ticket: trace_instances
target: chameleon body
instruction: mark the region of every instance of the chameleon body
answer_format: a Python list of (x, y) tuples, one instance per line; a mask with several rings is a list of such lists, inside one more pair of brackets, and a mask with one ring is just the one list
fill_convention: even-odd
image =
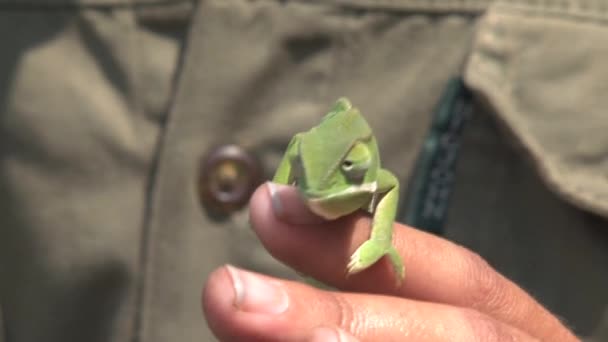
[(404, 268), (402, 259), (392, 244), (393, 225), (397, 209), (399, 193), (399, 181), (389, 170), (381, 168), (377, 142), (369, 125), (359, 111), (345, 98), (340, 98), (323, 118), (319, 124), (308, 131), (299, 133), (292, 138), (273, 178), (274, 183), (296, 186), (302, 198), (312, 212), (326, 219), (331, 220), (347, 215), (361, 209), (367, 210), (373, 217), (370, 237), (353, 253), (347, 266), (347, 274), (353, 274), (365, 270), (384, 256), (388, 256), (400, 283), (404, 277)]

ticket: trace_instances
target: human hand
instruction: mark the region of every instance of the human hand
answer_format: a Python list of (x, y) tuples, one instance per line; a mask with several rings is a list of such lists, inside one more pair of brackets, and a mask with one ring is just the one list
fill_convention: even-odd
[(579, 341), (561, 322), (519, 287), (495, 271), (479, 256), (464, 248), (433, 235), (398, 224), (395, 230), (394, 244), (404, 259), (406, 270), (405, 281), (397, 287), (391, 265), (384, 259), (361, 273), (346, 277), (346, 265), (352, 252), (369, 236), (370, 218), (360, 212), (328, 223), (311, 214), (299, 198), (295, 189), (287, 186), (265, 185), (257, 189), (251, 200), (250, 213), (252, 226), (264, 245), (273, 256), (299, 271), (337, 288), (344, 292), (325, 291), (296, 282), (277, 279), (228, 266), (217, 269), (209, 277), (203, 293), (203, 307), (209, 326), (221, 341), (488, 341)]

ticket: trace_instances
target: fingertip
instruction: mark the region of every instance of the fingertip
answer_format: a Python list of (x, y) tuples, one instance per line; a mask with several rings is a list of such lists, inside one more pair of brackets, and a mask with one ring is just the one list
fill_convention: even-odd
[[(266, 336), (273, 333), (277, 334), (285, 330), (286, 322), (282, 317), (283, 310), (274, 310), (265, 304), (273, 304), (284, 305), (279, 301), (272, 302), (264, 299), (270, 298), (267, 292), (254, 293), (256, 282), (259, 288), (260, 283), (273, 281), (271, 278), (245, 271), (229, 265), (225, 265), (212, 272), (204, 285), (202, 296), (202, 305), (204, 317), (209, 328), (219, 340), (258, 341), (257, 337)], [(254, 307), (257, 302), (257, 311)]]
[(313, 213), (302, 199), (298, 191), (295, 187), (269, 182), (268, 182), (258, 188), (252, 197), (251, 204), (251, 214), (256, 216), (256, 212), (263, 210), (267, 211), (270, 210), (274, 218), (283, 222), (296, 225), (316, 224), (326, 222), (326, 220)]
[(262, 218), (272, 212), (272, 208), (270, 206), (271, 203), (270, 190), (268, 187), (268, 182), (261, 185), (255, 190), (250, 199), (249, 206), (250, 217), (252, 221)]
[(225, 267), (220, 267), (212, 272), (208, 277), (204, 284), (201, 299), (201, 304), (204, 311), (207, 311), (220, 303), (215, 302), (214, 299), (221, 298), (226, 298), (219, 295), (226, 289), (226, 283), (228, 279), (224, 273), (226, 272)]
[(271, 243), (284, 234), (277, 234), (283, 224), (277, 217), (272, 209), (270, 189), (268, 187), (267, 182), (256, 189), (252, 196), (250, 201), (249, 212), (251, 227), (262, 243), (267, 249)]
[(234, 292), (232, 289), (226, 267), (220, 267), (211, 273), (204, 285), (201, 298), (201, 304), (203, 313), (209, 327), (216, 335), (218, 331), (223, 331), (223, 323), (230, 314), (229, 312), (234, 300)]

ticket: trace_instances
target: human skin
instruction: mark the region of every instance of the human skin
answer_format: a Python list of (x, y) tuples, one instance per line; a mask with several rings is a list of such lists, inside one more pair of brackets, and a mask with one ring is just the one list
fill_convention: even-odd
[(515, 284), (497, 272), (477, 254), (442, 238), (395, 223), (394, 244), (404, 259), (406, 270), (405, 282), (397, 286), (390, 264), (384, 259), (363, 272), (347, 277), (345, 271), (349, 256), (369, 235), (370, 216), (360, 212), (334, 221), (325, 221), (311, 213), (302, 202), (294, 188), (267, 183), (256, 190), (250, 202), (250, 216), (252, 227), (267, 250), (275, 257), (293, 268), (342, 291), (326, 291), (296, 282), (278, 279), (229, 266), (220, 267), (209, 276), (204, 287), (202, 298), (203, 311), (208, 324), (220, 341), (468, 341), (546, 341), (567, 342), (579, 340), (563, 323)]

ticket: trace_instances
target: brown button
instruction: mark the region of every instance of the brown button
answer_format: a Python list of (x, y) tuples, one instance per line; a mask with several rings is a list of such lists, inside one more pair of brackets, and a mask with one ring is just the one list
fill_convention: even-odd
[(202, 204), (210, 214), (226, 215), (243, 207), (248, 201), (252, 193), (255, 189), (262, 181), (262, 170), (259, 162), (253, 155), (237, 145), (225, 145), (212, 149), (202, 161), (200, 165), (199, 180), (199, 193)]

